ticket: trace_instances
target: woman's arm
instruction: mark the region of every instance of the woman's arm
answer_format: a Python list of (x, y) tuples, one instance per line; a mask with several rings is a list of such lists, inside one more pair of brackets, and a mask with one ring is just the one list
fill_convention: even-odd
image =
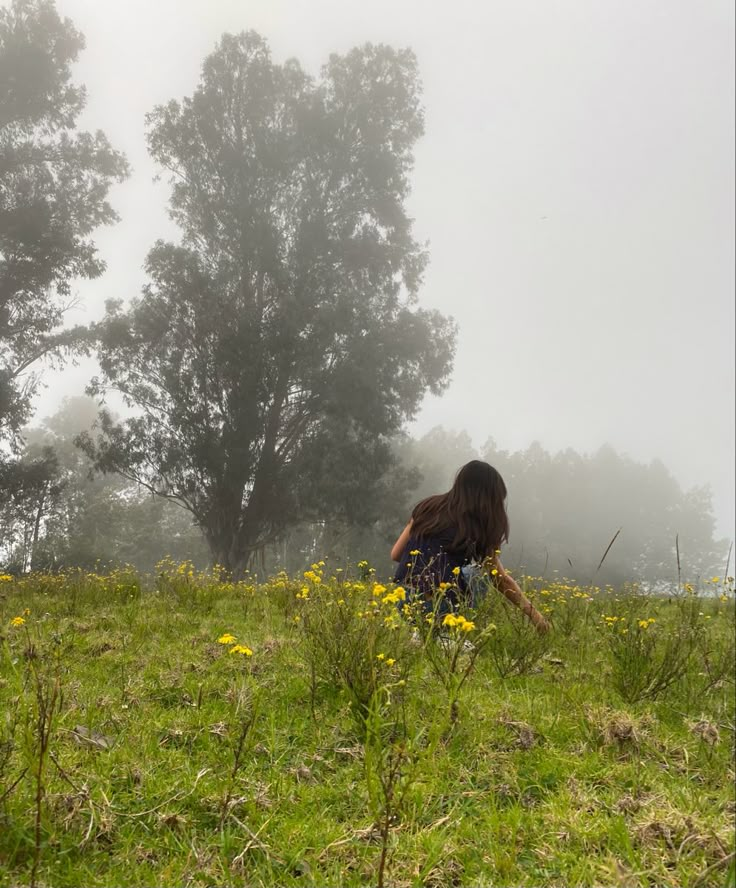
[(497, 555), (493, 562), (498, 573), (495, 577), (505, 597), (522, 610), (525, 615), (529, 618), (540, 634), (546, 633), (550, 628), (550, 624), (536, 609), (522, 591), (517, 583), (503, 567)]
[(412, 520), (410, 520), (395, 543), (391, 551), (391, 559), (395, 562), (399, 562), (410, 537), (412, 524)]

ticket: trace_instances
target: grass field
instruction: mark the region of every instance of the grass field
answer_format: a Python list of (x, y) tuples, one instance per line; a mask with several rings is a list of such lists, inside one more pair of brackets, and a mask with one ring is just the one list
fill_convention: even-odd
[(248, 578), (236, 583), (168, 561), (155, 577), (141, 578), (132, 571), (0, 579), (0, 885), (173, 886), (185, 885), (384, 886), (716, 886), (734, 885), (734, 582), (714, 578), (666, 598), (649, 598), (633, 586), (620, 590), (577, 587), (570, 583), (525, 579), (526, 591), (555, 624), (548, 636), (538, 636), (497, 592), (455, 619), (430, 621), (407, 606), (401, 590), (377, 583), (365, 562), (348, 573), (317, 563), (301, 577)]

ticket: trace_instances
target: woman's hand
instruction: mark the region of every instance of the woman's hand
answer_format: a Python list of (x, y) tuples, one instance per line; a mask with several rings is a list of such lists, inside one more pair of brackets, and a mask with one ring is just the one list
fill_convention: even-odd
[(541, 635), (543, 635), (550, 631), (552, 627), (550, 622), (546, 620), (543, 616), (539, 615), (539, 620), (534, 621), (537, 632)]
[(492, 563), (497, 571), (496, 577), (500, 582), (501, 590), (508, 600), (521, 609), (534, 625), (539, 634), (546, 634), (552, 626), (533, 605), (524, 594), (518, 584), (504, 568), (497, 556)]

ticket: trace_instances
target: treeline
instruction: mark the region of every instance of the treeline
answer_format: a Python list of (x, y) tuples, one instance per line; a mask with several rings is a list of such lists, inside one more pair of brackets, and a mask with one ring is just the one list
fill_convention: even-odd
[(281, 547), (270, 550), (270, 563), (297, 570), (306, 558), (326, 554), (340, 561), (367, 557), (383, 574), (391, 569), (388, 553), (415, 505), (423, 497), (449, 489), (456, 469), (471, 459), (486, 459), (502, 473), (509, 492), (510, 541), (503, 554), (506, 566), (531, 575), (616, 585), (633, 580), (653, 585), (675, 581), (679, 574), (692, 580), (722, 574), (728, 553), (728, 541), (716, 538), (711, 489), (706, 486), (683, 490), (661, 461), (637, 462), (607, 446), (588, 456), (569, 449), (551, 455), (537, 441), (523, 451), (511, 452), (500, 449), (491, 436), (478, 451), (465, 431), (456, 432), (437, 427), (417, 440), (406, 436), (394, 442), (399, 467), (395, 497), (387, 496), (375, 521), (368, 526), (351, 526), (329, 521), (292, 530)]
[[(472, 458), (484, 458), (500, 469), (509, 490), (511, 539), (505, 555), (508, 566), (538, 575), (617, 584), (627, 580), (666, 581), (677, 576), (676, 538), (679, 542), (681, 571), (689, 579), (721, 572), (726, 554), (725, 542), (716, 540), (709, 491), (703, 487), (684, 492), (661, 462), (638, 463), (605, 446), (589, 457), (568, 450), (552, 455), (536, 444), (521, 452), (500, 451), (491, 438), (478, 452), (466, 433), (436, 428), (417, 440), (403, 434), (392, 442), (397, 463), (371, 498), (356, 492), (356, 508), (350, 517), (324, 516), (292, 527), (275, 543), (264, 547), (253, 561), (253, 570), (299, 570), (315, 559), (330, 557), (337, 567), (366, 558), (385, 576), (391, 568), (388, 553), (417, 500), (448, 488), (458, 467)], [(16, 476), (19, 484), (0, 508), (0, 536), (5, 542), (0, 564), (15, 572), (127, 563), (149, 572), (164, 555), (205, 566), (212, 560), (206, 541), (187, 510), (117, 475), (95, 473), (93, 463), (75, 443), (96, 422), (97, 404), (89, 398), (74, 398), (38, 427), (28, 429)], [(600, 570), (595, 571), (611, 539), (620, 530)]]

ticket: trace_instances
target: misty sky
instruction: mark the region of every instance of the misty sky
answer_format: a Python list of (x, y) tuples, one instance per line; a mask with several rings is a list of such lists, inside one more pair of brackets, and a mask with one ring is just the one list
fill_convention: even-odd
[[(607, 442), (640, 461), (660, 457), (684, 485), (711, 483), (722, 534), (732, 535), (734, 492), (734, 5), (732, 0), (533, 0), (442, 0), (209, 0), (57, 0), (57, 6), (86, 36), (87, 46), (77, 67), (77, 80), (87, 85), (90, 100), (81, 125), (102, 129), (133, 165), (133, 176), (111, 194), (122, 221), (96, 237), (109, 269), (103, 278), (77, 287), (83, 306), (70, 320), (87, 322), (101, 316), (105, 298), (135, 296), (145, 280), (141, 263), (156, 237), (176, 237), (166, 214), (167, 186), (151, 182), (157, 171), (146, 154), (143, 117), (155, 104), (192, 94), (202, 61), (223, 32), (255, 28), (268, 39), (276, 62), (295, 56), (314, 75), (331, 51), (343, 52), (365, 40), (414, 48), (424, 84), (426, 134), (418, 145), (411, 205), (419, 240), (429, 240), (430, 264), (420, 300), (455, 316), (461, 328), (452, 385), (443, 399), (429, 398), (411, 431), (421, 433), (436, 424), (469, 431), (479, 446), (490, 434), (505, 449), (522, 449), (535, 439), (552, 451), (569, 446), (586, 453)], [(55, 378), (37, 401), (39, 416), (54, 410), (64, 394), (79, 394), (94, 370), (89, 361)]]

